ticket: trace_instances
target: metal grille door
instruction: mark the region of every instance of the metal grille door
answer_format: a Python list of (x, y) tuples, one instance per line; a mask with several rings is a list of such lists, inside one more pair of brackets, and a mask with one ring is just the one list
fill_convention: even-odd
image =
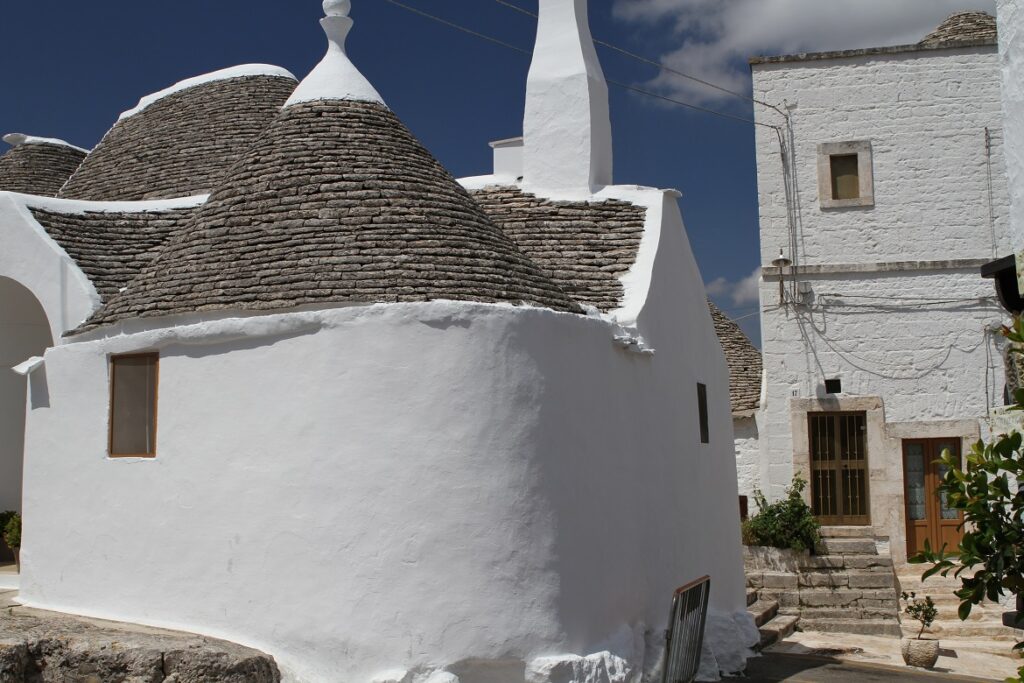
[(676, 590), (673, 596), (669, 627), (666, 633), (666, 644), (662, 683), (692, 683), (698, 673), (703, 642), (710, 589), (710, 576), (705, 576)]
[(868, 460), (866, 444), (866, 413), (812, 413), (808, 415), (811, 469), (811, 500), (813, 512), (823, 525), (870, 525), (868, 477)]

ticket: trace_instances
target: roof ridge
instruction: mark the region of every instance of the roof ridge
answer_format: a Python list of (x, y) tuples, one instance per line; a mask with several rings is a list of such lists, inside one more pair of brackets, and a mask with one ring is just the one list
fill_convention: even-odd
[(156, 317), (208, 310), (270, 311), (317, 304), (406, 302), (443, 299), (535, 305), (576, 313), (580, 308), (526, 256), (384, 104), (363, 101), (329, 100), (299, 104), (282, 109), (257, 142), (244, 154), (189, 223), (172, 234), (151, 263), (92, 316), (77, 332), (131, 318)]

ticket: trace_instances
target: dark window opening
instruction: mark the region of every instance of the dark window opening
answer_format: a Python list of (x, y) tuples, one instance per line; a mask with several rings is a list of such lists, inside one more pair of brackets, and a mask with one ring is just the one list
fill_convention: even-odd
[(111, 393), (110, 400), (109, 453), (111, 457), (155, 457), (156, 453), (158, 354), (138, 354), (112, 357), (110, 371)]
[(832, 199), (837, 200), (856, 199), (860, 198), (859, 163), (857, 153), (847, 155), (834, 155), (830, 157)]
[(700, 436), (702, 445), (710, 443), (709, 432), (707, 393), (707, 388), (705, 384), (698, 383), (697, 388)]
[(842, 385), (840, 379), (825, 379), (825, 389), (826, 393), (831, 394), (837, 394), (842, 393)]

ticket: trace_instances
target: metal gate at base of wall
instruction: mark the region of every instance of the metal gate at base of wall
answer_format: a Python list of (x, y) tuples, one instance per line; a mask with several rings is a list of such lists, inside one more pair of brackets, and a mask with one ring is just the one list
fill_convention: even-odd
[(699, 670), (710, 590), (710, 576), (705, 576), (679, 588), (674, 592), (668, 630), (666, 632), (666, 646), (663, 669), (662, 683), (693, 683)]
[(808, 414), (808, 430), (810, 453), (810, 480), (812, 509), (821, 524), (827, 526), (854, 526), (870, 524), (866, 422), (866, 412), (822, 412)]

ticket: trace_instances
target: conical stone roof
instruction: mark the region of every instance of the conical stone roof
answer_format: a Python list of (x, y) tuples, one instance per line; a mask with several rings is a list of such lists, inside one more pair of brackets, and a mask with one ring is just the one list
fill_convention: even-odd
[(921, 45), (929, 46), (954, 43), (996, 43), (998, 38), (996, 18), (987, 13), (978, 11), (956, 13), (950, 16), (932, 32), (921, 41)]
[(62, 141), (31, 137), (19, 134), (9, 134), (3, 139), (13, 147), (0, 155), (0, 191), (7, 191), (44, 196), (56, 196), (66, 181), (75, 171), (86, 157), (86, 151), (67, 144)]
[(387, 107), (375, 102), (327, 100), (302, 103), (285, 108), (188, 225), (171, 238), (154, 261), (90, 319), (84, 329), (125, 319), (225, 309), (269, 310), (303, 305), (419, 301), (442, 299), (533, 304), (565, 311), (577, 311), (576, 305), (484, 215), (481, 209)]

